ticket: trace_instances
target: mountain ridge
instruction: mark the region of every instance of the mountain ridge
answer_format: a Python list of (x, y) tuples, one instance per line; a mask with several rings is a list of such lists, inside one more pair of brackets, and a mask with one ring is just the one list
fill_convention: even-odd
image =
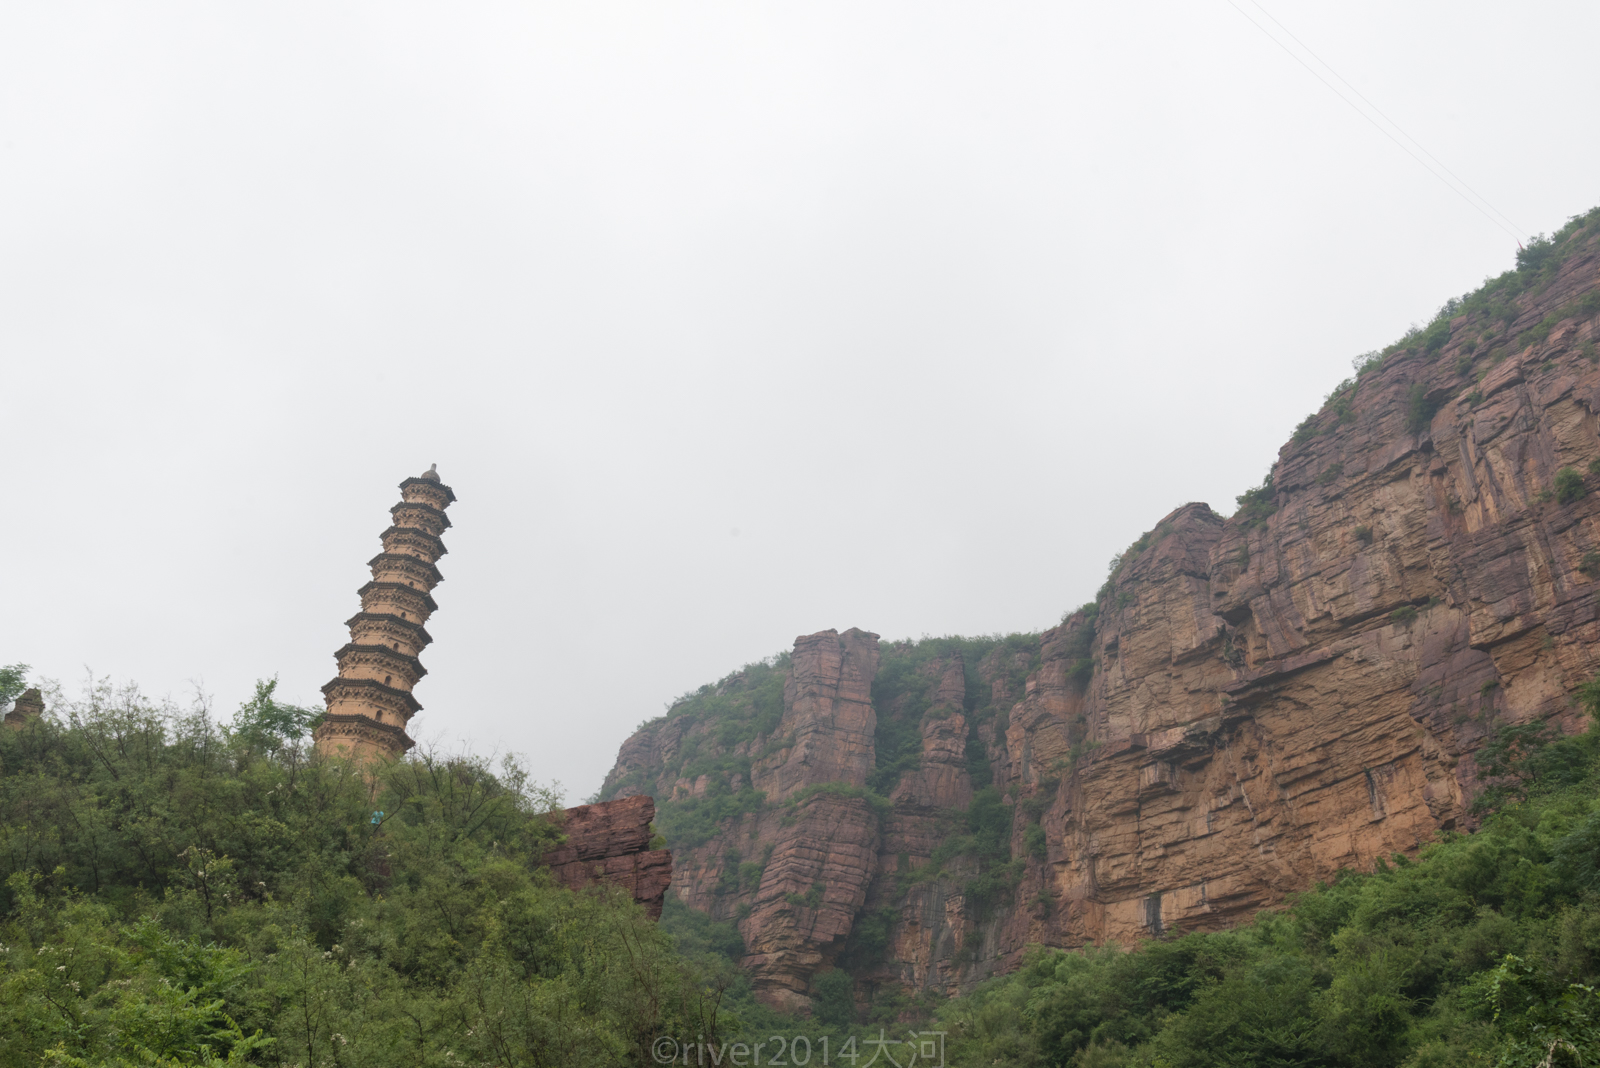
[(843, 968), (864, 1000), (880, 988), (953, 994), (1018, 965), (1028, 944), (1070, 947), (1229, 926), (1345, 869), (1416, 851), (1441, 831), (1471, 829), (1485, 781), (1474, 756), (1502, 730), (1538, 722), (1571, 734), (1584, 722), (1569, 695), (1600, 666), (1600, 359), (1595, 349), (1600, 300), (1600, 210), (1519, 252), (1518, 264), (1382, 351), (1367, 354), (1280, 450), (1268, 476), (1226, 519), (1202, 503), (1175, 508), (1117, 558), (1097, 598), (1038, 636), (889, 643), (861, 629), (801, 636), (792, 652), (704, 687), (626, 740), (601, 796), (654, 793), (678, 872), (672, 892), (687, 906), (739, 925), (757, 994), (783, 1010), (805, 1011), (821, 975)]

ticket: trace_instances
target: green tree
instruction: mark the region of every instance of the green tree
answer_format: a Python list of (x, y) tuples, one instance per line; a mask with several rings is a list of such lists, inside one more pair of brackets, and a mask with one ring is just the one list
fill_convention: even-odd
[(3, 709), (26, 689), (26, 676), (29, 669), (29, 665), (18, 663), (0, 667), (0, 709)]

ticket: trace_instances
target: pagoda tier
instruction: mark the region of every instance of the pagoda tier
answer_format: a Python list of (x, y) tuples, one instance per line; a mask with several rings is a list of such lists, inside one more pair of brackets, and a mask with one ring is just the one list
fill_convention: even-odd
[(427, 672), (416, 657), (401, 652), (386, 645), (351, 642), (339, 649), (335, 655), (341, 678), (358, 678), (374, 680), (409, 693)]
[(403, 502), (420, 502), (428, 504), (441, 512), (456, 500), (450, 488), (435, 480), (430, 480), (425, 477), (413, 477), (407, 479), (400, 484)]
[(435, 564), (422, 558), (402, 553), (382, 553), (369, 561), (373, 579), (380, 582), (406, 583), (429, 593), (443, 578)]
[(409, 656), (417, 656), (432, 640), (423, 626), (403, 620), (387, 614), (362, 612), (348, 620), (345, 625), (350, 628), (351, 643), (369, 645), (373, 644), (388, 645), (393, 649)]
[(403, 583), (373, 581), (363, 586), (358, 592), (362, 599), (362, 610), (366, 612), (392, 614), (404, 620), (425, 624), (428, 618), (437, 608), (437, 604), (428, 593)]
[(396, 526), (420, 528), (437, 537), (450, 527), (450, 521), (443, 511), (427, 503), (417, 502), (402, 502), (392, 507), (391, 512)]
[(385, 554), (397, 554), (402, 553), (435, 562), (448, 552), (439, 538), (422, 529), (396, 525), (384, 531), (381, 537)]
[(347, 622), (351, 640), (335, 653), (339, 674), (323, 688), (328, 710), (314, 737), (319, 751), (361, 759), (391, 759), (414, 745), (405, 730), (412, 716), (422, 708), (410, 692), (426, 674), (417, 656), (432, 640), (423, 625), (438, 607), (430, 593), (443, 579), (435, 563), (447, 551), (439, 537), (451, 524), (443, 512), (456, 498), (432, 470), (401, 482), (402, 501), (391, 509), (393, 523), (381, 536), (383, 551), (369, 562), (373, 579), (358, 590), (363, 609)]

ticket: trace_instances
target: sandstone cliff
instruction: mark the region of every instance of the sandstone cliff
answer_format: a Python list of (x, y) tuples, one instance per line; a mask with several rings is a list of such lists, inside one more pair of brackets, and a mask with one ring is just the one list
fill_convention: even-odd
[(675, 891), (686, 905), (739, 924), (758, 992), (771, 1003), (803, 1010), (812, 979), (835, 965), (850, 970), (864, 999), (879, 987), (952, 992), (1014, 964), (1029, 942), (1067, 946), (1227, 925), (1345, 868), (1416, 850), (1442, 830), (1472, 828), (1471, 803), (1482, 786), (1473, 754), (1503, 726), (1541, 721), (1570, 732), (1580, 725), (1569, 694), (1600, 667), (1600, 323), (1600, 214), (1591, 213), (1527, 255), (1523, 264), (1362, 365), (1281, 451), (1267, 481), (1228, 519), (1197, 503), (1173, 511), (1121, 557), (1099, 598), (1039, 637), (888, 645), (860, 630), (798, 638), (793, 654), (704, 688), (624, 743), (608, 794), (655, 793), (679, 862)]
[(650, 797), (632, 796), (621, 800), (566, 809), (552, 817), (566, 839), (542, 858), (557, 883), (575, 891), (598, 885), (615, 886), (628, 892), (654, 920), (661, 916), (665, 894), (672, 880), (672, 857), (669, 849), (651, 849), (655, 806)]

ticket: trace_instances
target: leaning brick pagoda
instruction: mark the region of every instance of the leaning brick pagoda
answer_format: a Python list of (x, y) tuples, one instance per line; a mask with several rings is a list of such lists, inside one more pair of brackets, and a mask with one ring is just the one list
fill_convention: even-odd
[(373, 579), (359, 590), (363, 609), (349, 620), (350, 642), (337, 651), (338, 675), (323, 687), (328, 713), (314, 735), (317, 750), (357, 759), (392, 759), (414, 745), (404, 728), (421, 707), (411, 692), (426, 672), (417, 655), (432, 640), (423, 626), (437, 606), (429, 593), (442, 579), (435, 563), (446, 551), (440, 536), (451, 524), (444, 511), (456, 499), (451, 489), (442, 483), (434, 465), (424, 474), (401, 482), (402, 500), (391, 509), (393, 524), (382, 535), (383, 551), (369, 562)]

